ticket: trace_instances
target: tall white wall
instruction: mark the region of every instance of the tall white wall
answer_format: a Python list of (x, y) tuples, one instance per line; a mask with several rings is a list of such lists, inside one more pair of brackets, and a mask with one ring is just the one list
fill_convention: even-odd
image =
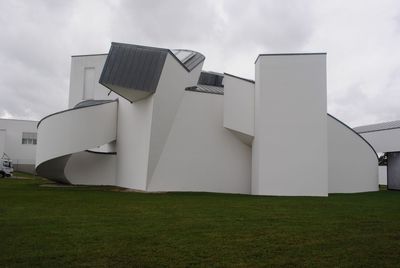
[(70, 85), (69, 96), (69, 108), (73, 107), (78, 103), (84, 100), (89, 99), (95, 99), (99, 100), (104, 99), (115, 99), (119, 97), (113, 92), (109, 95), (110, 90), (98, 83), (104, 65), (108, 54), (103, 54), (101, 55), (97, 55), (75, 56), (71, 57)]
[(223, 105), (224, 97), (219, 95), (186, 91), (175, 118), (169, 136), (148, 187), (148, 191), (201, 191), (250, 194), (250, 185), (251, 167), (251, 148), (243, 143), (230, 131), (223, 127)]
[(247, 135), (253, 138), (254, 134), (254, 93), (255, 87), (254, 83), (249, 82), (229, 75), (225, 74), (224, 79), (224, 110), (223, 125), (224, 127)]
[(157, 89), (154, 95), (154, 102), (152, 116), (152, 122), (151, 129), (148, 174), (148, 185), (151, 180), (154, 170), (156, 167), (167, 140), (183, 97), (185, 92), (185, 88), (190, 87), (197, 84), (203, 64), (202, 63), (196, 66), (191, 72), (187, 72), (176, 59), (169, 55), (167, 55), (166, 61), (164, 67)]
[(153, 96), (140, 101), (132, 103), (122, 98), (119, 99), (118, 114), (117, 141), (116, 145), (117, 151), (117, 185), (123, 187), (141, 190), (146, 190), (150, 138), (151, 122), (153, 106)]
[(329, 180), (329, 193), (348, 193), (372, 191), (378, 191), (378, 162), (376, 154), (370, 146), (361, 138), (348, 127), (328, 115), (328, 156), (329, 164), (328, 168)]
[(364, 133), (359, 134), (364, 137), (374, 148), (378, 153), (387, 152), (393, 152), (400, 151), (400, 129), (392, 129), (388, 130), (384, 130)]
[(323, 196), (328, 195), (327, 130), (326, 107), (326, 54), (296, 54), (294, 55), (272, 55), (260, 56), (256, 62), (255, 111), (255, 134), (253, 145), (252, 193), (260, 195)]
[[(37, 131), (36, 124), (37, 126), (37, 121), (24, 120), (6, 119), (0, 119), (0, 129), (3, 129), (2, 133), (3, 135), (3, 149), (0, 153), (1, 153), (0, 158), (4, 152), (12, 159), (14, 164), (29, 165), (34, 165), (35, 163), (36, 145), (30, 144), (22, 144), (22, 132), (29, 132), (36, 133)], [(0, 149), (1, 147), (1, 138), (0, 140)]]
[(168, 54), (160, 78), (155, 94), (145, 99), (131, 103), (122, 99), (118, 114), (117, 160), (117, 182), (119, 186), (142, 190), (146, 190), (164, 147), (170, 131), (177, 111), (186, 87), (196, 85), (201, 69), (201, 64), (194, 69), (189, 74), (175, 58)]

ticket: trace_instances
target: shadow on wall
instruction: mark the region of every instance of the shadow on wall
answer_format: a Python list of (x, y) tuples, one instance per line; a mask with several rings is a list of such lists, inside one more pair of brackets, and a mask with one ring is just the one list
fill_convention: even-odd
[(31, 174), (36, 175), (35, 166), (34, 164), (13, 164), (14, 171), (22, 172)]

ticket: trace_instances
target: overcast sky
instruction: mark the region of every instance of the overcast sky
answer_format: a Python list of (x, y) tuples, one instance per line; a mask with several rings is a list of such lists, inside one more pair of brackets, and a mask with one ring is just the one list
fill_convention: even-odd
[(207, 57), (203, 69), (230, 73), (249, 78), (254, 78), (254, 61), (259, 53), (328, 52), (328, 112), (352, 126), (400, 119), (400, 1), (349, 1), (286, 1), (282, 0), (268, 1), (232, 1), (214, 0), (210, 1), (124, 0), (36, 1), (0, 0), (0, 117), (37, 120), (48, 114), (67, 108), (69, 83), (70, 56), (80, 54), (107, 53), (112, 41), (169, 48), (185, 48), (199, 51)]

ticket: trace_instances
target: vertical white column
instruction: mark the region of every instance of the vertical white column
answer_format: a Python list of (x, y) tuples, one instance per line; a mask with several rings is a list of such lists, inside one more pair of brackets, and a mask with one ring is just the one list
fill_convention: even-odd
[(324, 196), (328, 195), (327, 130), (326, 77), (326, 54), (277, 54), (273, 55), (260, 55), (256, 62), (255, 109), (255, 133), (252, 156), (252, 193), (262, 195), (318, 196)]
[(143, 100), (137, 102), (131, 103), (126, 100), (121, 98), (118, 107), (117, 143), (116, 141), (117, 155), (117, 185), (123, 187), (146, 191), (147, 184), (147, 176), (149, 156), (150, 135), (151, 127), (151, 122), (153, 107), (153, 95)]

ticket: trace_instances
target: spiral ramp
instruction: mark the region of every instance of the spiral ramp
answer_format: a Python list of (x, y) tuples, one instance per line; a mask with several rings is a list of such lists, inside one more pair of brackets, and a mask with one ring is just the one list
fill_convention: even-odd
[[(36, 171), (39, 175), (60, 183), (69, 184), (99, 184), (98, 180), (95, 182), (85, 181), (85, 178), (90, 178), (93, 172), (97, 172), (99, 176), (107, 176), (103, 184), (113, 184), (115, 168), (116, 156), (110, 145), (116, 142), (118, 100), (89, 100), (77, 104), (74, 108), (62, 111), (48, 116), (42, 119), (38, 124), (38, 139), (36, 161)], [(98, 150), (99, 147), (107, 150)]]

